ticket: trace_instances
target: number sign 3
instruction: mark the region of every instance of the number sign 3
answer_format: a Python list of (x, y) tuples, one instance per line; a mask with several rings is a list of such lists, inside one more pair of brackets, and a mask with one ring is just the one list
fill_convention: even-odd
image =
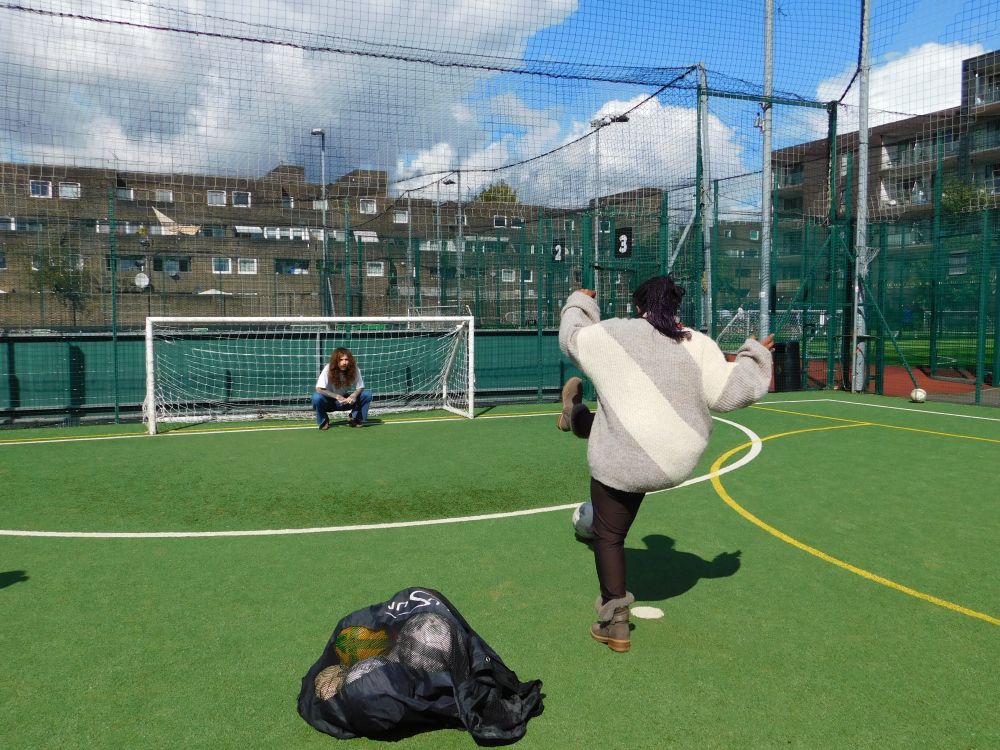
[(615, 257), (631, 257), (632, 253), (632, 228), (622, 228), (616, 230), (615, 235), (616, 239), (615, 252)]

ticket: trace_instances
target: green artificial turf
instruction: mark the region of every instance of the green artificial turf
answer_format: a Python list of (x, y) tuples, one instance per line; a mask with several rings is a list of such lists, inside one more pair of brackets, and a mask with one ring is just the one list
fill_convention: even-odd
[[(634, 620), (633, 651), (621, 656), (592, 641), (587, 632), (597, 591), (591, 551), (571, 534), (568, 511), (460, 524), (278, 537), (151, 539), (48, 539), (0, 537), (0, 748), (330, 748), (340, 744), (307, 726), (294, 711), (300, 681), (342, 616), (413, 584), (441, 589), (522, 679), (543, 679), (546, 711), (530, 722), (523, 748), (995, 748), (1000, 744), (995, 705), (1000, 682), (1000, 627), (927, 602), (857, 576), (779, 540), (727, 507), (708, 481), (647, 498), (627, 542), (631, 589), (641, 603), (664, 609), (661, 620)], [(94, 492), (74, 505), (73, 492), (35, 493), (26, 505), (4, 488), (2, 528), (16, 527), (15, 520), (42, 528), (157, 528), (163, 521), (192, 528), (269, 523), (277, 506), (286, 525), (319, 525), (325, 504), (287, 501), (262, 511), (233, 491), (213, 498), (225, 472), (233, 483), (253, 484), (251, 498), (278, 497), (295, 472), (279, 468), (298, 451), (330, 450), (327, 462), (294, 464), (303, 472), (328, 466), (338, 452), (356, 454), (367, 468), (348, 477), (390, 518), (427, 517), (573, 502), (586, 497), (585, 443), (555, 430), (549, 416), (441, 424), (398, 425), (364, 431), (241, 433), (0, 448), (0, 469), (12, 472), (26, 493), (31, 473), (63, 484), (84, 472)], [(1000, 618), (995, 540), (1000, 521), (994, 478), (1000, 444), (865, 425), (769, 439), (756, 461), (721, 478), (726, 490), (742, 507), (801, 542), (914, 589)], [(859, 406), (905, 404), (897, 400), (835, 398), (833, 402), (771, 397), (765, 407), (1000, 440), (1000, 423), (962, 418), (959, 414), (993, 416), (995, 412), (934, 404), (951, 416)], [(846, 423), (753, 408), (730, 416), (763, 436)], [(142, 464), (134, 476), (170, 489), (142, 515), (140, 501), (112, 478), (133, 460)], [(398, 742), (400, 748), (474, 748), (468, 734), (445, 730)], [(325, 496), (335, 520), (373, 512), (347, 492)], [(742, 432), (720, 425), (699, 469), (744, 440)], [(184, 491), (185, 477), (169, 480), (170, 466), (203, 462), (201, 490)], [(423, 482), (444, 490), (440, 503), (407, 501)], [(479, 479), (478, 499), (463, 502), (446, 485)], [(310, 487), (325, 475), (318, 471), (293, 486)], [(385, 746), (357, 739), (349, 747)]]

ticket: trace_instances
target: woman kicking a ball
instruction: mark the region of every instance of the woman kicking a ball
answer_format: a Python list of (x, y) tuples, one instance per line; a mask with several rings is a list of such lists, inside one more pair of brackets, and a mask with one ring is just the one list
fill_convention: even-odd
[(729, 362), (712, 338), (683, 327), (677, 317), (684, 291), (668, 276), (659, 276), (641, 283), (632, 297), (638, 318), (601, 320), (594, 291), (583, 289), (571, 295), (562, 311), (559, 339), (561, 349), (594, 383), (600, 400), (595, 416), (582, 401), (582, 380), (572, 377), (563, 388), (563, 411), (558, 420), (559, 428), (589, 440), (588, 459), (591, 470), (591, 498), (594, 514), (595, 560), (601, 593), (596, 602), (598, 621), (590, 627), (593, 638), (622, 653), (630, 649), (629, 607), (636, 599), (626, 589), (625, 539), (646, 492), (668, 489), (685, 481), (697, 465), (708, 442), (713, 425), (709, 409), (724, 412), (748, 406), (767, 393), (772, 374), (773, 334), (758, 343), (752, 336), (739, 349), (735, 362)]

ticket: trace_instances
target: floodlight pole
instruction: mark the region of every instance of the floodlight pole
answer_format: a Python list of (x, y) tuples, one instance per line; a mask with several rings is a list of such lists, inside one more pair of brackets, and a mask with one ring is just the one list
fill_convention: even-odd
[(613, 123), (624, 123), (629, 121), (628, 115), (607, 115), (591, 120), (590, 126), (595, 129), (595, 190), (593, 232), (594, 283), (595, 289), (598, 293), (598, 303), (599, 301), (599, 267), (601, 259), (599, 252), (600, 222), (601, 173), (600, 138), (601, 129)]
[(711, 330), (714, 323), (711, 318), (713, 305), (712, 296), (713, 283), (712, 274), (712, 226), (715, 213), (713, 209), (713, 199), (707, 105), (707, 78), (704, 61), (699, 66), (699, 142), (702, 165), (701, 172), (701, 181), (698, 187), (698, 193), (701, 204), (702, 238), (703, 246), (704, 290), (702, 294), (702, 331)]
[(759, 313), (759, 337), (763, 339), (770, 334), (771, 281), (772, 205), (773, 178), (772, 173), (772, 104), (770, 100), (773, 94), (773, 33), (774, 5), (773, 0), (765, 0), (764, 100), (761, 105), (763, 109), (762, 128), (763, 139), (762, 188)]
[(603, 119), (595, 119), (589, 124), (596, 128), (595, 135), (595, 186), (594, 217), (592, 229), (593, 235), (593, 261), (595, 266), (594, 275), (594, 286), (598, 296), (600, 290), (598, 265), (599, 267), (601, 260), (599, 252), (600, 226), (600, 194), (601, 180), (600, 157), (600, 135)]
[(860, 392), (864, 389), (867, 370), (866, 354), (859, 350), (859, 336), (864, 337), (866, 333), (866, 323), (864, 305), (864, 280), (867, 275), (869, 260), (867, 210), (868, 196), (869, 148), (868, 113), (870, 65), (869, 36), (870, 22), (870, 0), (864, 0), (863, 7), (859, 76), (859, 128), (858, 165), (858, 196), (856, 204), (856, 232), (854, 260), (853, 328), (852, 341), (852, 392)]

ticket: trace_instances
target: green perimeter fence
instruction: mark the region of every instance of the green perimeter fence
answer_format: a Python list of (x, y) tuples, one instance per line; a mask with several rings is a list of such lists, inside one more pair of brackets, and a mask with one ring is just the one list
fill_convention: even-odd
[[(685, 226), (671, 221), (670, 194), (657, 191), (625, 209), (603, 208), (597, 233), (590, 212), (542, 212), (520, 226), (464, 236), (465, 252), (453, 238), (382, 238), (377, 242), (305, 243), (293, 250), (251, 237), (203, 244), (199, 238), (78, 235), (51, 225), (3, 244), (0, 315), (0, 424), (138, 416), (144, 392), (143, 328), (146, 315), (202, 316), (475, 314), (477, 322), (477, 403), (555, 400), (563, 380), (576, 370), (558, 351), (559, 310), (574, 288), (596, 287), (604, 317), (629, 315), (631, 291), (645, 278), (670, 270), (687, 291), (681, 319), (713, 335), (730, 354), (759, 327), (760, 223), (715, 217), (704, 231), (696, 225), (678, 249)], [(862, 283), (867, 330), (859, 340), (867, 362), (864, 392), (904, 396), (918, 383), (933, 399), (997, 405), (1000, 300), (996, 292), (1000, 226), (994, 210), (871, 224), (869, 243), (874, 256)], [(773, 223), (771, 319), (779, 346), (774, 387), (778, 390), (849, 388), (853, 321), (854, 228), (850, 223), (779, 213)], [(617, 254), (617, 237), (629, 234), (628, 254)]]

